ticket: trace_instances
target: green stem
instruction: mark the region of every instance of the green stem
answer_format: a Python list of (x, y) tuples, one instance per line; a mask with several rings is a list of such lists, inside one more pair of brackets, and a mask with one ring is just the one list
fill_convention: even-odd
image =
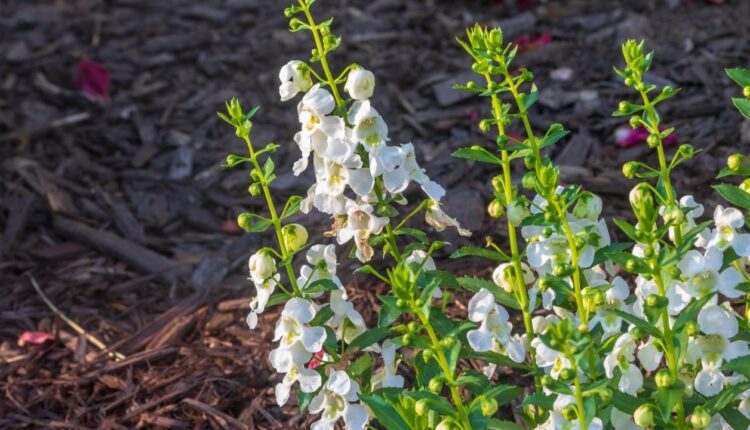
[(434, 329), (431, 325), (429, 319), (420, 309), (413, 300), (411, 305), (414, 312), (421, 322), (430, 340), (435, 353), (434, 357), (439, 365), (448, 384), (454, 406), (458, 413), (460, 421), (464, 430), (471, 430), (472, 426), (462, 398), (455, 383), (453, 372), (450, 367), (442, 344), (438, 338)]
[(328, 84), (330, 87), (338, 108), (346, 105), (345, 104), (339, 93), (337, 85), (332, 73), (328, 64), (327, 58), (323, 43), (316, 23), (310, 11), (309, 6), (305, 0), (297, 0), (307, 18), (311, 33), (312, 33), (322, 68)]
[(574, 373), (574, 379), (575, 395), (578, 412), (578, 420), (580, 424), (582, 430), (588, 430), (588, 424), (586, 420), (582, 386), (581, 385), (580, 378), (578, 370), (575, 359), (569, 355), (568, 358), (572, 365), (572, 369)]
[(277, 211), (262, 169), (257, 159), (256, 153), (252, 145), (249, 135), (247, 135), (243, 138), (247, 146), (251, 162), (259, 180), (271, 217), (271, 222), (274, 227), (277, 241), (282, 257), (282, 263), (285, 268), (294, 293), (298, 297), (302, 296), (301, 292), (297, 284), (296, 279), (292, 265), (291, 256), (283, 239), (281, 221)]

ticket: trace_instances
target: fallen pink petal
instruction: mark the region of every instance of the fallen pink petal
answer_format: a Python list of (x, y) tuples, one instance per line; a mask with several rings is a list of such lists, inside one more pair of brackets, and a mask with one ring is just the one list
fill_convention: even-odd
[(83, 60), (77, 64), (78, 75), (75, 81), (75, 87), (97, 101), (107, 101), (110, 99), (109, 90), (109, 86), (111, 78), (110, 72), (103, 66), (93, 61), (87, 60)]
[(538, 36), (524, 35), (518, 38), (515, 42), (518, 46), (519, 52), (522, 52), (545, 46), (551, 43), (553, 40), (551, 33), (545, 32)]
[(17, 342), (18, 346), (22, 347), (28, 344), (35, 345), (40, 345), (48, 341), (53, 341), (55, 337), (50, 334), (45, 332), (29, 331), (24, 331), (19, 337)]

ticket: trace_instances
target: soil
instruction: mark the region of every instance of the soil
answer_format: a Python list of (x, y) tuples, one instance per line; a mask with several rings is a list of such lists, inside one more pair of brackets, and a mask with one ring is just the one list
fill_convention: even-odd
[[(4, 0), (0, 6), (0, 224), (4, 233), (0, 247), (0, 363), (0, 428), (213, 428), (274, 429), (307, 428), (314, 418), (297, 412), (295, 405), (276, 406), (272, 386), (280, 380), (266, 361), (277, 311), (265, 313), (256, 332), (243, 323), (253, 291), (246, 272), (247, 258), (271, 237), (241, 233), (234, 220), (239, 212), (262, 209), (262, 202), (247, 195), (247, 171), (222, 168), (227, 153), (242, 151), (242, 145), (215, 114), (231, 96), (261, 108), (255, 119), (254, 141), (281, 143), (274, 193), (280, 198), (304, 193), (310, 178), (289, 173), (298, 153), (292, 138), (297, 126), (295, 104), (278, 102), (277, 71), (288, 59), (307, 59), (311, 43), (304, 33), (288, 33), (283, 2), (263, 0), (57, 1)], [(475, 232), (473, 242), (479, 245), (487, 234), (502, 238), (501, 227), (484, 215), (493, 171), (449, 156), (458, 147), (492, 141), (477, 130), (476, 120), (489, 114), (485, 101), (450, 90), (451, 83), (470, 80), (469, 61), (453, 40), (474, 22), (504, 27), (506, 39), (522, 41), (526, 47), (515, 62), (534, 71), (541, 96), (531, 121), (541, 134), (551, 122), (563, 123), (572, 133), (550, 155), (562, 165), (562, 178), (603, 195), (608, 216), (627, 217), (627, 193), (632, 183), (621, 176), (620, 165), (627, 160), (654, 161), (645, 144), (625, 149), (615, 145), (615, 132), (625, 121), (610, 116), (621, 99), (633, 99), (611, 68), (621, 64), (619, 46), (626, 38), (643, 38), (656, 55), (650, 81), (683, 89), (661, 112), (667, 126), (675, 126), (679, 143), (690, 143), (703, 152), (681, 168), (675, 183), (679, 191), (692, 191), (710, 209), (721, 202), (709, 186), (729, 153), (749, 151), (750, 129), (729, 102), (739, 91), (723, 73), (723, 67), (749, 66), (750, 1), (524, 1), (513, 7), (500, 1), (319, 0), (315, 7), (318, 18), (336, 17), (333, 29), (345, 39), (331, 62), (337, 71), (352, 61), (372, 70), (378, 78), (374, 103), (389, 124), (392, 143), (413, 141), (429, 174), (449, 189), (445, 209)], [(343, 277), (358, 308), (372, 324), (381, 285), (360, 275)], [(486, 276), (493, 269), (484, 263), (440, 259), (438, 267)], [(328, 220), (319, 214), (300, 219), (318, 240)], [(454, 233), (438, 236), (460, 245)], [(352, 263), (345, 262), (339, 274), (351, 273)], [(464, 313), (460, 297), (451, 311)]]

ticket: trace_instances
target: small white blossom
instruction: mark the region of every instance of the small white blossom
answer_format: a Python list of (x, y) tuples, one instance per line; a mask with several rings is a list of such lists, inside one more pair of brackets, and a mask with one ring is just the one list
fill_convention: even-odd
[(352, 303), (346, 300), (346, 294), (344, 290), (341, 290), (333, 290), (330, 294), (330, 305), (334, 315), (329, 324), (333, 329), (339, 339), (344, 339), (345, 342), (349, 343), (367, 330), (363, 317), (354, 307)]
[(440, 208), (440, 203), (436, 200), (431, 200), (428, 204), (425, 210), (425, 221), (439, 232), (443, 231), (448, 227), (453, 227), (457, 229), (459, 235), (468, 237), (472, 235), (470, 231), (461, 227), (459, 223), (456, 219), (449, 216)]
[(689, 251), (678, 264), (683, 277), (687, 279), (685, 283), (685, 288), (694, 298), (700, 298), (714, 292), (719, 292), (730, 298), (737, 298), (742, 294), (734, 288), (742, 281), (742, 277), (733, 266), (722, 271), (723, 259), (723, 254), (721, 250), (713, 246), (709, 246), (705, 251), (705, 255), (695, 250)]
[(750, 256), (750, 234), (737, 232), (744, 224), (744, 216), (740, 211), (734, 208), (724, 208), (720, 205), (715, 208), (714, 217), (715, 228), (711, 232), (711, 236), (707, 243), (707, 247), (715, 247), (721, 250), (731, 247), (739, 256), (744, 257)]
[(524, 362), (526, 353), (525, 348), (520, 339), (511, 335), (512, 324), (508, 321), (509, 316), (505, 308), (497, 304), (493, 295), (487, 289), (483, 288), (470, 299), (468, 308), (470, 320), (480, 324), (478, 329), (470, 330), (467, 334), (467, 340), (472, 349), (478, 352), (494, 351), (504, 353), (515, 362)]
[(608, 378), (614, 378), (614, 369), (619, 368), (622, 374), (618, 386), (621, 391), (635, 396), (643, 384), (643, 376), (640, 370), (634, 364), (636, 344), (629, 332), (625, 333), (618, 338), (611, 352), (606, 356), (603, 364), (605, 369), (605, 373)]
[(326, 337), (326, 333), (324, 327), (314, 327), (307, 325), (314, 317), (316, 313), (312, 303), (300, 298), (292, 298), (287, 302), (277, 323), (273, 340), (280, 342), (279, 347), (271, 352), (270, 359), (274, 368), (281, 373), (286, 373), (291, 369), (293, 364), (303, 364), (308, 362), (312, 354), (322, 350)]
[(348, 203), (346, 224), (338, 230), (337, 239), (339, 244), (343, 244), (354, 238), (356, 249), (356, 255), (361, 262), (368, 262), (372, 257), (374, 252), (368, 241), (371, 235), (380, 233), (387, 222), (387, 218), (379, 217), (374, 214), (374, 210), (372, 206), (368, 204), (360, 204), (350, 201)]
[(402, 388), (405, 382), (403, 376), (397, 374), (398, 363), (396, 360), (396, 354), (397, 346), (389, 339), (382, 344), (381, 353), (384, 364), (384, 366), (382, 370), (374, 375), (372, 379), (373, 390), (392, 387), (398, 388)]
[[(631, 313), (631, 307), (624, 302), (630, 295), (629, 287), (626, 282), (618, 276), (612, 279), (611, 286), (605, 293), (605, 302), (597, 307), (595, 316), (589, 322), (589, 327), (592, 329), (598, 325), (602, 327), (605, 339), (611, 336), (621, 333), (622, 317), (615, 313), (615, 310)], [(594, 286), (597, 284), (590, 284)]]
[(354, 100), (363, 101), (370, 98), (374, 92), (375, 82), (375, 78), (373, 73), (364, 69), (356, 69), (349, 72), (344, 89)]
[(282, 381), (276, 385), (274, 390), (278, 406), (284, 406), (288, 401), (291, 389), (295, 382), (299, 382), (300, 390), (305, 393), (314, 393), (321, 385), (321, 375), (316, 371), (292, 362), (292, 366), (285, 375)]
[(323, 388), (313, 399), (309, 406), (310, 412), (314, 414), (322, 412), (321, 418), (310, 426), (311, 430), (334, 430), (337, 422), (343, 417), (346, 430), (364, 430), (369, 420), (367, 411), (363, 406), (356, 403), (360, 392), (359, 385), (342, 370), (334, 370), (330, 375)]
[(306, 92), (311, 88), (312, 82), (308, 67), (305, 63), (295, 60), (291, 60), (280, 69), (279, 76), (281, 83), (279, 90), (281, 101), (285, 101), (289, 100), (295, 96), (300, 92)]

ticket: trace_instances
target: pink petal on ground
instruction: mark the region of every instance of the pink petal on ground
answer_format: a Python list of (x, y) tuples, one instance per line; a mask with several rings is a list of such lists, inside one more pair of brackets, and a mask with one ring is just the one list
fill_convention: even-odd
[(50, 334), (45, 332), (41, 332), (25, 331), (19, 337), (17, 342), (18, 346), (22, 347), (27, 344), (40, 345), (48, 341), (54, 340), (54, 337)]
[(82, 91), (94, 99), (100, 101), (105, 101), (109, 100), (109, 85), (111, 78), (110, 72), (103, 66), (95, 62), (88, 60), (83, 60), (77, 64), (78, 75), (75, 81), (75, 86), (78, 90)]
[(528, 35), (524, 35), (515, 40), (516, 45), (517, 44), (519, 52), (523, 52), (550, 44), (553, 40), (551, 33), (545, 32), (540, 35), (535, 37)]

